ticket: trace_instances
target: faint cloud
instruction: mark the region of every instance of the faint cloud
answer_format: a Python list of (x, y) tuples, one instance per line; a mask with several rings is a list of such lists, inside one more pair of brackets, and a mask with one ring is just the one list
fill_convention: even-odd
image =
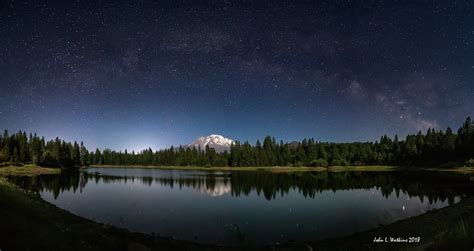
[(399, 119), (402, 125), (404, 125), (408, 128), (411, 129), (415, 129), (418, 131), (426, 132), (429, 128), (435, 129), (439, 127), (439, 125), (437, 121), (421, 117), (416, 115), (418, 114), (414, 114), (410, 111), (407, 112), (399, 116)]
[(387, 96), (380, 93), (376, 93), (374, 96), (376, 102), (379, 103), (383, 103), (387, 101), (388, 100)]
[(437, 121), (433, 120), (419, 119), (416, 122), (416, 128), (419, 130), (425, 131), (429, 129), (430, 128), (438, 128), (438, 124)]
[(357, 81), (353, 80), (353, 82), (352, 80), (347, 88), (347, 91), (351, 97), (352, 97), (358, 100), (363, 100), (367, 98), (368, 98), (369, 95), (368, 92), (365, 87), (364, 87)]
[(395, 104), (400, 105), (404, 105), (406, 102), (403, 100), (399, 100), (395, 102)]

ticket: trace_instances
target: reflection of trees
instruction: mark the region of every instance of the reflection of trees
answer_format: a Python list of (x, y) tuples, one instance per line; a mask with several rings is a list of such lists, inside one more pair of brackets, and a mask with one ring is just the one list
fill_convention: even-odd
[(296, 190), (304, 196), (313, 198), (319, 193), (326, 191), (331, 191), (357, 189), (370, 189), (375, 187), (381, 191), (383, 196), (387, 197), (394, 191), (398, 197), (401, 192), (405, 193), (411, 197), (418, 196), (422, 200), (426, 196), (431, 203), (439, 200), (443, 201), (447, 200), (452, 204), (454, 201), (454, 197), (469, 193), (472, 189), (472, 185), (468, 180), (453, 176), (443, 175), (436, 173), (410, 172), (408, 173), (384, 172), (346, 172), (334, 173), (328, 172), (306, 173), (280, 174), (271, 174), (263, 172), (251, 173), (237, 173), (232, 175), (232, 194), (238, 196), (243, 194), (247, 195), (254, 190), (258, 194), (262, 194), (269, 200), (279, 195), (285, 195), (292, 189)]
[(9, 180), (20, 187), (28, 190), (38, 192), (42, 190), (45, 190), (53, 193), (54, 197), (57, 198), (59, 194), (65, 191), (71, 191), (76, 192), (80, 185), (85, 183), (79, 181), (80, 176), (78, 171), (64, 171), (58, 175), (43, 175), (31, 177), (26, 177), (12, 176), (8, 177)]
[(178, 177), (127, 177), (102, 175), (97, 173), (76, 172), (72, 173), (63, 173), (59, 175), (43, 175), (36, 177), (10, 177), (13, 182), (24, 188), (35, 191), (45, 190), (53, 193), (56, 198), (63, 190), (81, 191), (88, 182), (117, 183), (139, 182), (145, 185), (151, 186), (155, 183), (169, 187), (187, 187), (196, 189), (209, 194), (220, 195), (229, 192), (233, 196), (248, 195), (252, 192), (262, 195), (268, 200), (275, 199), (278, 195), (283, 196), (294, 190), (307, 197), (313, 198), (323, 191), (332, 191), (358, 189), (369, 189), (376, 188), (380, 190), (383, 196), (387, 197), (394, 192), (399, 196), (400, 192), (405, 193), (411, 197), (428, 198), (430, 203), (447, 200), (452, 205), (456, 196), (469, 195), (473, 192), (472, 182), (467, 177), (453, 174), (443, 174), (436, 172), (342, 172), (282, 173), (258, 172), (234, 172), (222, 175), (208, 174)]

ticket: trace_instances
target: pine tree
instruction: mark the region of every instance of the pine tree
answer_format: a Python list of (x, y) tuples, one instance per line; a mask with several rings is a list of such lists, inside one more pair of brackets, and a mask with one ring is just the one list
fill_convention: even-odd
[[(94, 160), (94, 164), (99, 164), (97, 165), (104, 164), (103, 161), (102, 155), (99, 149), (97, 148), (95, 152)], [(132, 164), (134, 164), (133, 162)]]
[(5, 144), (5, 145), (2, 149), (0, 153), (0, 163), (5, 162), (11, 161), (9, 160), (11, 159), (10, 150), (8, 144)]
[(440, 164), (450, 161), (464, 161), (474, 158), (474, 125), (468, 117), (456, 134), (449, 128), (444, 132), (439, 130), (429, 129), (424, 135), (421, 131), (414, 135), (407, 135), (406, 140), (399, 140), (397, 134), (393, 140), (386, 135), (382, 136), (379, 141), (362, 143), (326, 143), (316, 142), (312, 139), (305, 139), (300, 142), (285, 143), (281, 141), (277, 144), (274, 137), (266, 136), (262, 145), (258, 139), (254, 147), (248, 141), (243, 144), (237, 142), (231, 146), (230, 152), (218, 153), (212, 148), (201, 149), (180, 147), (176, 149), (172, 147), (155, 152), (150, 148), (137, 152), (119, 152), (108, 149), (101, 151), (89, 152), (83, 144), (65, 142), (58, 138), (48, 141), (30, 133), (28, 138), (26, 132), (20, 131), (11, 135), (5, 130), (0, 138), (0, 163), (9, 161), (13, 164), (32, 162), (41, 166), (72, 167), (81, 165), (94, 164), (133, 165), (135, 164), (150, 165), (188, 165), (211, 166), (252, 166), (295, 165), (326, 166), (329, 161), (332, 165), (393, 164), (411, 164), (420, 165), (429, 163), (434, 164)]
[(72, 162), (73, 162), (75, 166), (79, 166), (81, 163), (80, 147), (79, 146), (77, 142), (75, 141), (72, 148), (71, 155)]
[(320, 143), (318, 149), (318, 154), (319, 158), (324, 159), (322, 160), (328, 161), (328, 156), (324, 146), (322, 146), (324, 145)]
[(466, 159), (470, 157), (473, 157), (474, 153), (474, 126), (472, 122), (470, 117), (468, 117), (462, 126), (458, 131), (458, 138), (456, 150), (459, 156), (462, 158)]
[(17, 147), (15, 147), (14, 150), (12, 157), (11, 163), (14, 163), (12, 164), (17, 165), (19, 160), (19, 152)]
[(89, 162), (88, 163), (89, 156), (88, 156), (89, 154), (87, 150), (82, 141), (81, 140), (80, 147), (80, 165), (83, 166), (87, 166)]

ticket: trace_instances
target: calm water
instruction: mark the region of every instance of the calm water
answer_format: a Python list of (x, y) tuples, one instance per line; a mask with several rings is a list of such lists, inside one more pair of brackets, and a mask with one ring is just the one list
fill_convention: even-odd
[(41, 176), (34, 178), (9, 178), (19, 185), (38, 192), (43, 199), (75, 214), (90, 219), (135, 231), (206, 243), (237, 245), (244, 243), (265, 244), (295, 240), (314, 240), (345, 235), (373, 228), (412, 216), (422, 214), (431, 209), (445, 207), (471, 195), (473, 187), (471, 181), (455, 176), (443, 176), (437, 173), (417, 172), (404, 173), (392, 172), (363, 172), (274, 174), (266, 172), (212, 172), (142, 169), (104, 168), (88, 168), (79, 173)]

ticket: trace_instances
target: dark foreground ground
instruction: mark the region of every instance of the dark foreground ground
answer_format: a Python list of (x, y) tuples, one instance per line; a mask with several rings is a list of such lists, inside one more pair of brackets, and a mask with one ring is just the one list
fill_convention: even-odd
[[(91, 221), (71, 214), (66, 211), (44, 201), (36, 195), (29, 192), (18, 189), (0, 177), (0, 250), (4, 251), (9, 250), (474, 250), (474, 198), (466, 198), (459, 203), (444, 209), (431, 211), (426, 214), (401, 221), (370, 231), (360, 233), (347, 237), (302, 243), (288, 243), (280, 246), (254, 247), (225, 247), (202, 245), (190, 242), (174, 240), (162, 237), (135, 233)], [(412, 243), (373, 243), (376, 236), (383, 240), (392, 237), (399, 237), (404, 241), (410, 237), (420, 237), (420, 241)]]

